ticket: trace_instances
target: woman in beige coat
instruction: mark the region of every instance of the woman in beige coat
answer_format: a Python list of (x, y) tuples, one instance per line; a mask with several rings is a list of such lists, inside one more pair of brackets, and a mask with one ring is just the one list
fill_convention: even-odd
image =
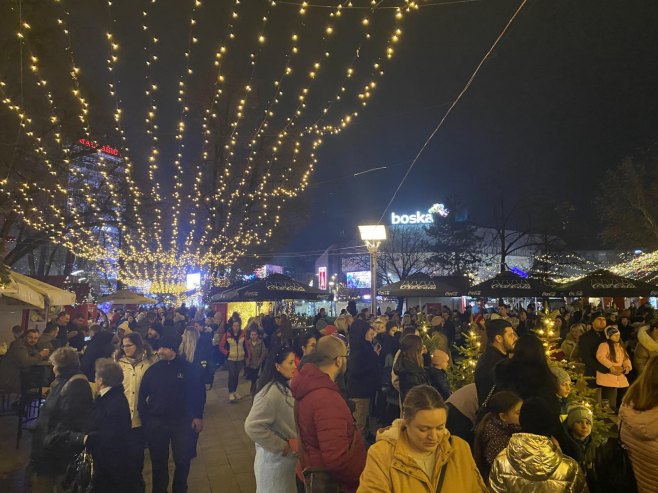
[(139, 332), (131, 332), (122, 339), (120, 348), (115, 355), (115, 359), (121, 368), (124, 375), (123, 384), (124, 392), (128, 401), (131, 417), (132, 427), (130, 437), (127, 437), (131, 458), (134, 462), (139, 473), (138, 481), (142, 486), (144, 483), (141, 475), (144, 463), (144, 450), (146, 441), (142, 425), (137, 408), (140, 385), (145, 372), (157, 359), (152, 353), (150, 347), (145, 344)]
[(633, 468), (637, 483), (638, 493), (654, 493), (658, 491), (658, 357), (654, 357), (649, 360), (644, 370), (626, 393), (619, 411), (619, 423), (621, 439), (628, 452)]

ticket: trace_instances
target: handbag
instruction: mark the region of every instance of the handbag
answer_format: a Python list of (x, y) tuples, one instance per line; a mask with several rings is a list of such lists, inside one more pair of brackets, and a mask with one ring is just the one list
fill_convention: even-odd
[(94, 462), (90, 453), (85, 449), (74, 458), (67, 468), (63, 485), (65, 493), (91, 493), (94, 488), (93, 482), (94, 476)]
[(494, 384), (488, 394), (484, 401), (476, 413), (475, 420), (473, 426), (473, 430), (475, 430), (480, 422), (488, 412), (488, 403), (495, 392), (497, 386)]
[(634, 473), (631, 462), (626, 449), (621, 440), (621, 429), (622, 423), (620, 420), (619, 434), (615, 437), (611, 437), (602, 445), (596, 449), (593, 462), (587, 472), (587, 482), (591, 493), (635, 493), (637, 489), (636, 479)]

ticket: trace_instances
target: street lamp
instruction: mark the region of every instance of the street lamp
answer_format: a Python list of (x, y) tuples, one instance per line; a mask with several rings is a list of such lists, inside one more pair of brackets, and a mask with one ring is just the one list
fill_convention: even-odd
[(385, 225), (358, 225), (362, 241), (364, 241), (370, 256), (371, 286), (371, 313), (376, 316), (377, 312), (377, 305), (376, 296), (377, 292), (376, 285), (377, 253), (382, 241), (387, 239)]

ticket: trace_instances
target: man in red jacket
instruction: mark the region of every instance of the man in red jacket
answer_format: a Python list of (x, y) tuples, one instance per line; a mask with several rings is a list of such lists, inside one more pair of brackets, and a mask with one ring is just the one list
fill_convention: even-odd
[(361, 435), (356, 428), (353, 417), (335, 382), (336, 378), (345, 372), (347, 364), (347, 350), (345, 344), (336, 336), (323, 336), (317, 343), (316, 351), (310, 361), (304, 365), (299, 373), (292, 381), (291, 388), (296, 401), (296, 416), (302, 452), (301, 462), (304, 468), (321, 469), (326, 471), (334, 477), (338, 483), (341, 493), (356, 493), (360, 475), (365, 466), (366, 456), (365, 444)]

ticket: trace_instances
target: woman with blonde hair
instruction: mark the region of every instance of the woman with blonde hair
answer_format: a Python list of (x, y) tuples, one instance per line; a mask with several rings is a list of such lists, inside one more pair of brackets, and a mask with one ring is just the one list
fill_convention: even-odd
[(637, 483), (638, 493), (652, 493), (658, 491), (658, 356), (649, 359), (644, 370), (627, 391), (623, 399), (619, 412), (619, 424), (621, 440), (627, 450), (633, 469)]
[(379, 430), (376, 443), (368, 449), (367, 462), (361, 476), (357, 493), (433, 493), (437, 492), (484, 493), (487, 489), (477, 469), (468, 444), (459, 437), (451, 436), (446, 427), (447, 411), (445, 403), (439, 394), (433, 387), (426, 385), (415, 386), (408, 392), (404, 401), (401, 419), (396, 419), (390, 427)]

